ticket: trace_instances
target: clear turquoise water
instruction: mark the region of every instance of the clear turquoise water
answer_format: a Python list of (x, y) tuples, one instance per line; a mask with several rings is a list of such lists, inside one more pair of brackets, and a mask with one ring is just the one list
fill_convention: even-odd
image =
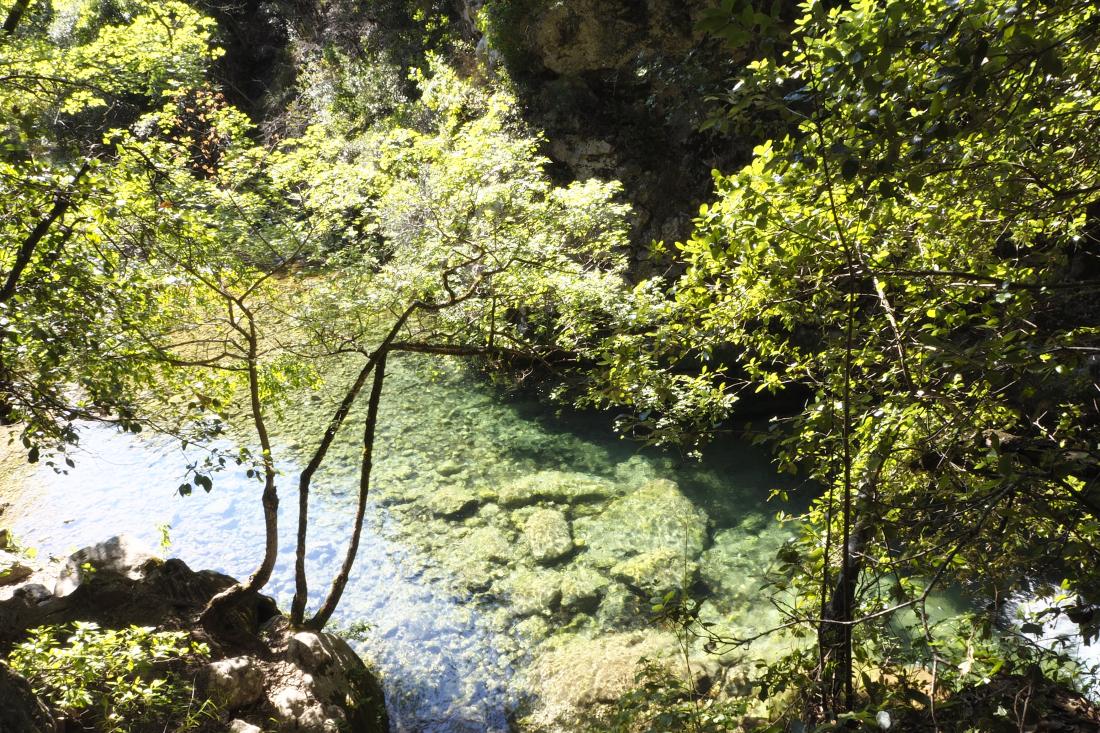
[[(787, 531), (775, 523), (763, 498), (781, 483), (762, 454), (743, 444), (716, 444), (701, 464), (638, 448), (611, 433), (608, 416), (559, 416), (542, 404), (501, 394), (458, 362), (416, 357), (391, 359), (377, 439), (375, 484), (360, 553), (336, 622), (339, 627), (362, 621), (371, 627), (357, 646), (382, 672), (395, 731), (504, 731), (530, 695), (522, 674), (542, 648), (572, 636), (588, 638), (644, 625), (645, 593), (627, 586), (610, 563), (628, 560), (661, 543), (702, 567), (694, 591), (708, 596), (707, 613), (737, 629), (758, 626), (772, 615), (757, 591), (760, 577)], [(170, 525), (171, 553), (193, 565), (244, 577), (257, 565), (262, 541), (258, 483), (234, 468), (216, 475), (214, 491), (181, 498), (175, 493), (190, 457), (168, 441), (140, 439), (90, 425), (83, 430), (76, 468), (63, 475), (42, 467), (16, 488), (14, 529), (24, 542), (57, 556), (123, 532), (156, 546), (162, 525)], [(354, 414), (315, 484), (308, 558), (313, 594), (321, 593), (342, 557), (357, 492), (360, 416)], [(281, 472), (281, 560), (268, 590), (287, 608), (291, 594), (296, 468), (333, 410), (334, 391), (323, 390), (297, 398), (278, 421), (276, 454)], [(548, 567), (532, 559), (525, 523), (537, 508), (565, 518), (580, 546)], [(553, 598), (533, 603), (546, 584), (581, 575), (605, 583), (598, 600), (571, 609)], [(576, 502), (552, 496), (510, 507), (504, 496), (522, 486), (594, 485), (607, 495)], [(442, 517), (441, 500), (474, 502), (456, 517)], [(629, 499), (647, 486), (659, 498), (652, 506)]]

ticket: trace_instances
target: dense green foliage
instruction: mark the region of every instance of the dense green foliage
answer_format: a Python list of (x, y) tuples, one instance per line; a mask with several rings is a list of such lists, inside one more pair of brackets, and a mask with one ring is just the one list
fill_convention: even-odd
[[(804, 385), (814, 395), (797, 416), (768, 426), (784, 466), (805, 472), (826, 491), (804, 518), (805, 535), (782, 556), (784, 575), (800, 592), (789, 612), (794, 626), (818, 634), (821, 654), (801, 657), (802, 683), (826, 682), (819, 702), (835, 712), (851, 673), (844, 648), (855, 620), (857, 668), (892, 665), (891, 638), (877, 630), (894, 617), (919, 620), (931, 585), (963, 584), (1002, 603), (1018, 592), (1047, 596), (1051, 612), (1086, 621), (1095, 598), (1100, 499), (1096, 404), (1097, 294), (1100, 273), (1097, 54), (1100, 15), (1093, 3), (925, 2), (894, 0), (833, 8), (810, 1), (781, 60), (752, 63), (736, 87), (744, 102), (730, 114), (767, 107), (785, 114), (790, 133), (757, 147), (752, 164), (731, 175), (716, 175), (717, 200), (701, 209), (693, 239), (679, 246), (688, 268), (666, 293), (658, 282), (642, 282), (634, 296), (648, 317), (646, 327), (617, 333), (606, 342), (607, 385), (598, 397), (654, 411), (648, 422), (660, 440), (697, 436), (731, 414), (741, 393)], [(959, 646), (925, 625), (919, 642), (902, 656), (937, 669), (941, 686), (978, 681), (1006, 662), (999, 654), (978, 665), (971, 644)]]
[(146, 376), (142, 368), (114, 352), (120, 321), (127, 318), (128, 290), (140, 274), (125, 266), (129, 253), (108, 246), (96, 227), (113, 213), (112, 180), (100, 135), (109, 127), (131, 124), (137, 113), (172, 88), (198, 83), (217, 50), (209, 44), (213, 23), (182, 3), (31, 3), (11, 32), (0, 38), (0, 196), (5, 200), (0, 222), (2, 268), (0, 352), (0, 410), (3, 421), (22, 425), (22, 438), (32, 461), (75, 440), (74, 419), (109, 415), (125, 428), (137, 430), (131, 392)]
[[(32, 76), (40, 86), (52, 58), (59, 58), (55, 97), (43, 97), (35, 85), (5, 101), (36, 119), (108, 108), (87, 127), (42, 130), (41, 164), (65, 171), (77, 164), (88, 191), (79, 195), (65, 179), (48, 182), (40, 197), (58, 212), (44, 215), (27, 193), (36, 163), (28, 142), (14, 132), (11, 193), (26, 213), (10, 223), (13, 232), (33, 231), (8, 251), (10, 280), (28, 307), (8, 330), (13, 335), (28, 330), (37, 353), (13, 342), (4, 381), (11, 422), (21, 421), (32, 461), (44, 447), (60, 450), (77, 439), (75, 418), (112, 419), (135, 432), (146, 424), (199, 444), (230, 422), (246, 431), (232, 456), (205, 445), (178, 491), (212, 490), (212, 473), (233, 459), (262, 481), (266, 529), (264, 560), (247, 585), (259, 589), (270, 576), (278, 550), (278, 480), (267, 421), (291, 389), (318, 383), (331, 360), (361, 355), (366, 361), (299, 480), (299, 559), (304, 551), (309, 482), (370, 373), (394, 349), (460, 356), (481, 356), (529, 364), (569, 350), (592, 333), (592, 316), (610, 308), (621, 288), (627, 208), (614, 201), (618, 186), (593, 180), (558, 188), (545, 176), (539, 138), (525, 129), (510, 93), (480, 77), (465, 78), (433, 55), (413, 75), (415, 96), (393, 84), (391, 65), (373, 61), (392, 76), (364, 100), (342, 78), (295, 101), (299, 112), (319, 121), (297, 135), (268, 139), (203, 76), (219, 52), (210, 42), (211, 23), (184, 6), (117, 6), (92, 3), (34, 5), (44, 18), (6, 39), (5, 52), (24, 61), (41, 49), (39, 65), (11, 74)], [(315, 624), (323, 624), (339, 595), (354, 556), (369, 479), (369, 462), (364, 464), (360, 510), (344, 570)], [(118, 60), (101, 87), (88, 81), (88, 53)], [(80, 18), (63, 36), (46, 33), (66, 9)], [(333, 71), (331, 58), (308, 60), (305, 77)], [(445, 26), (419, 13), (415, 19), (430, 36)], [(50, 287), (56, 278), (80, 292), (72, 297)], [(41, 333), (42, 313), (64, 330)], [(305, 604), (305, 570), (299, 567), (299, 599)], [(132, 96), (115, 105), (120, 89)], [(30, 279), (41, 270), (49, 282)], [(382, 376), (371, 398), (376, 406)]]
[(28, 679), (36, 693), (58, 710), (95, 730), (105, 733), (135, 733), (149, 731), (181, 733), (196, 730), (214, 718), (216, 713), (211, 703), (195, 697), (193, 676), (188, 674), (186, 665), (210, 655), (207, 647), (191, 640), (186, 632), (160, 632), (136, 626), (118, 630), (101, 629), (94, 623), (78, 622), (71, 627), (44, 626), (31, 630), (28, 639), (15, 647), (7, 659), (13, 668)]
[[(783, 720), (875, 719), (876, 713), (955, 690), (1032, 666), (1070, 684), (1076, 679), (1064, 656), (1044, 650), (999, 615), (1015, 598), (1040, 596), (1046, 618), (1067, 616), (1096, 638), (1100, 508), (1097, 387), (1100, 309), (1100, 8), (1084, 0), (1046, 2), (867, 0), (845, 5), (809, 0), (789, 30), (751, 3), (721, 2), (703, 16), (703, 27), (728, 42), (764, 54), (737, 78), (713, 127), (742, 130), (763, 119), (771, 135), (742, 170), (715, 174), (715, 201), (700, 208), (692, 238), (675, 246), (676, 275), (627, 284), (628, 210), (614, 181), (555, 182), (509, 83), (452, 38), (443, 20), (412, 12), (406, 46), (445, 44), (455, 58), (429, 53), (410, 74), (375, 46), (354, 58), (333, 45), (306, 56), (283, 135), (269, 134), (229, 103), (208, 72), (219, 55), (212, 22), (184, 3), (31, 2), (0, 39), (0, 240), (0, 420), (19, 424), (31, 461), (76, 442), (79, 419), (110, 420), (133, 432), (147, 425), (201, 442), (232, 421), (245, 447), (231, 457), (209, 447), (178, 491), (211, 490), (215, 469), (234, 458), (262, 482), (268, 545), (250, 587), (266, 583), (278, 552), (278, 472), (266, 421), (295, 389), (328, 378), (337, 359), (362, 364), (299, 479), (298, 590), (292, 621), (305, 623), (305, 550), (310, 480), (373, 371), (356, 528), (344, 570), (314, 622), (323, 626), (348, 577), (370, 483), (370, 458), (387, 353), (397, 350), (481, 358), (494, 365), (570, 372), (559, 395), (592, 405), (629, 404), (637, 411), (629, 428), (651, 441), (697, 447), (733, 423), (745, 395), (799, 391), (811, 395), (801, 410), (756, 432), (821, 494), (799, 521), (802, 535), (781, 552), (776, 599), (789, 617), (783, 633), (817, 641), (761, 665), (758, 698), (801, 696)], [(659, 727), (725, 726), (747, 703), (701, 708), (687, 687), (670, 687), (649, 668), (641, 692), (624, 701), (624, 728), (641, 715)], [(925, 603), (944, 588), (961, 589), (993, 609), (949, 624), (932, 623)], [(85, 679), (43, 682), (66, 708), (95, 707)], [(124, 633), (81, 628), (76, 640), (112, 660)], [(481, 23), (499, 30), (528, 4), (492, 3)], [(48, 630), (19, 654), (60, 657)], [(160, 692), (109, 672), (130, 701)], [(187, 650), (148, 635), (133, 647), (144, 654)], [(712, 639), (712, 645), (743, 645), (748, 639)]]

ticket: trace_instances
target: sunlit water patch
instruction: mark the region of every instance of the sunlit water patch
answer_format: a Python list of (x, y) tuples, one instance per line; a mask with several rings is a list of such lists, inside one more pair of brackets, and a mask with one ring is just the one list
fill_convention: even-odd
[[(358, 559), (335, 625), (368, 624), (357, 645), (382, 673), (394, 730), (435, 732), (504, 731), (532, 691), (523, 684), (524, 672), (541, 650), (644, 626), (649, 595), (684, 586), (707, 597), (706, 615), (733, 630), (760, 627), (773, 613), (759, 591), (761, 575), (786, 533), (764, 511), (764, 496), (778, 483), (761, 454), (741, 445), (722, 445), (702, 465), (639, 449), (613, 436), (604, 419), (560, 418), (534, 402), (505, 398), (454, 362), (415, 358), (391, 359), (376, 445), (376, 479)], [(244, 577), (257, 565), (262, 547), (261, 485), (234, 466), (216, 474), (214, 491), (181, 498), (176, 492), (189, 458), (170, 442), (117, 434), (103, 427), (84, 429), (76, 468), (63, 475), (42, 467), (17, 488), (14, 529), (25, 542), (57, 556), (123, 532), (155, 546), (168, 526), (172, 553), (192, 565)], [(341, 562), (357, 495), (362, 415), (355, 413), (315, 482), (307, 558), (315, 601)], [(287, 608), (293, 591), (292, 569), (296, 474), (329, 418), (336, 390), (304, 395), (277, 420), (277, 456), (281, 457), (281, 557), (268, 590)]]

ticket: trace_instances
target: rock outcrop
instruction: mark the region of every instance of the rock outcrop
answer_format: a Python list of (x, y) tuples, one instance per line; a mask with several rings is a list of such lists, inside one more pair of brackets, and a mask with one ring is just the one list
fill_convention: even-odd
[(724, 92), (740, 58), (698, 30), (700, 15), (714, 4), (713, 0), (560, 0), (556, 2), (515, 1), (487, 4), (487, 36), (481, 40), (476, 21), (481, 0), (464, 0), (462, 15), (472, 37), (479, 38), (481, 55), (490, 65), (503, 64), (517, 81), (532, 123), (547, 133), (547, 151), (563, 178), (582, 180), (593, 176), (621, 180), (635, 210), (638, 267), (646, 269), (645, 245), (652, 240), (680, 241), (690, 232), (692, 211), (711, 196), (711, 168), (731, 170), (745, 161), (754, 141), (712, 130), (699, 130), (714, 107), (708, 98)]
[(0, 663), (0, 731), (15, 733), (53, 733), (55, 729), (55, 722), (47, 707), (33, 692), (27, 680), (13, 671), (5, 663)]
[[(225, 729), (242, 733), (265, 731), (305, 733), (386, 733), (388, 725), (382, 690), (375, 676), (344, 640), (328, 633), (293, 631), (271, 598), (249, 593), (211, 629), (200, 626), (196, 618), (211, 596), (235, 583), (231, 577), (211, 571), (193, 571), (178, 559), (161, 560), (127, 539), (117, 537), (79, 551), (52, 568), (57, 578), (50, 588), (41, 582), (26, 582), (0, 603), (0, 658), (29, 630), (40, 625), (92, 621), (107, 629), (138, 625), (167, 630), (186, 630), (211, 648), (211, 660), (198, 677), (197, 693), (216, 703)], [(0, 664), (0, 731), (53, 731), (49, 716), (22, 679)]]

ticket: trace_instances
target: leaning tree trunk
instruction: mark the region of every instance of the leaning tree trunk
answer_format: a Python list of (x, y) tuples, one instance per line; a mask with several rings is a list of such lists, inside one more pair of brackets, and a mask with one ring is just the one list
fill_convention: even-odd
[(233, 585), (211, 598), (201, 615), (201, 620), (205, 627), (215, 620), (218, 616), (248, 594), (256, 592), (263, 588), (270, 579), (276, 562), (278, 551), (278, 511), (279, 501), (276, 483), (276, 473), (270, 439), (262, 407), (258, 369), (259, 341), (252, 313), (238, 301), (237, 305), (247, 320), (247, 329), (234, 320), (234, 327), (245, 336), (248, 346), (248, 383), (251, 413), (262, 451), (262, 465), (264, 485), (261, 501), (263, 509), (265, 529), (264, 555), (259, 566), (246, 582)]
[(8, 34), (13, 34), (30, 4), (30, 0), (15, 0), (15, 1), (8, 14), (3, 25), (3, 31)]
[(298, 497), (299, 501), (295, 561), (295, 592), (291, 608), (291, 622), (295, 627), (303, 624), (308, 595), (308, 582), (305, 564), (306, 543), (307, 539), (309, 499), (312, 479), (325, 457), (340, 428), (350, 411), (372, 369), (380, 368), (390, 347), (408, 320), (423, 304), (416, 302), (409, 306), (393, 324), (379, 346), (370, 357), (349, 389), (329, 424), (319, 446), (299, 478)]
[(316, 613), (305, 625), (307, 628), (319, 630), (325, 626), (337, 607), (349, 577), (358, 550), (366, 508), (373, 462), (373, 451), (379, 404), (384, 381), (387, 352), (383, 349), (380, 353), (374, 372), (374, 379), (369, 399), (367, 415), (365, 421), (358, 502), (353, 531), (341, 569), (332, 582), (329, 592)]
[(308, 588), (305, 564), (305, 552), (307, 532), (309, 495), (312, 478), (320, 466), (345, 419), (371, 371), (377, 367), (377, 359), (371, 358), (361, 370), (339, 406), (326, 431), (318, 448), (299, 477), (299, 507), (295, 567), (296, 588), (291, 607), (291, 625), (302, 626), (307, 602)]

